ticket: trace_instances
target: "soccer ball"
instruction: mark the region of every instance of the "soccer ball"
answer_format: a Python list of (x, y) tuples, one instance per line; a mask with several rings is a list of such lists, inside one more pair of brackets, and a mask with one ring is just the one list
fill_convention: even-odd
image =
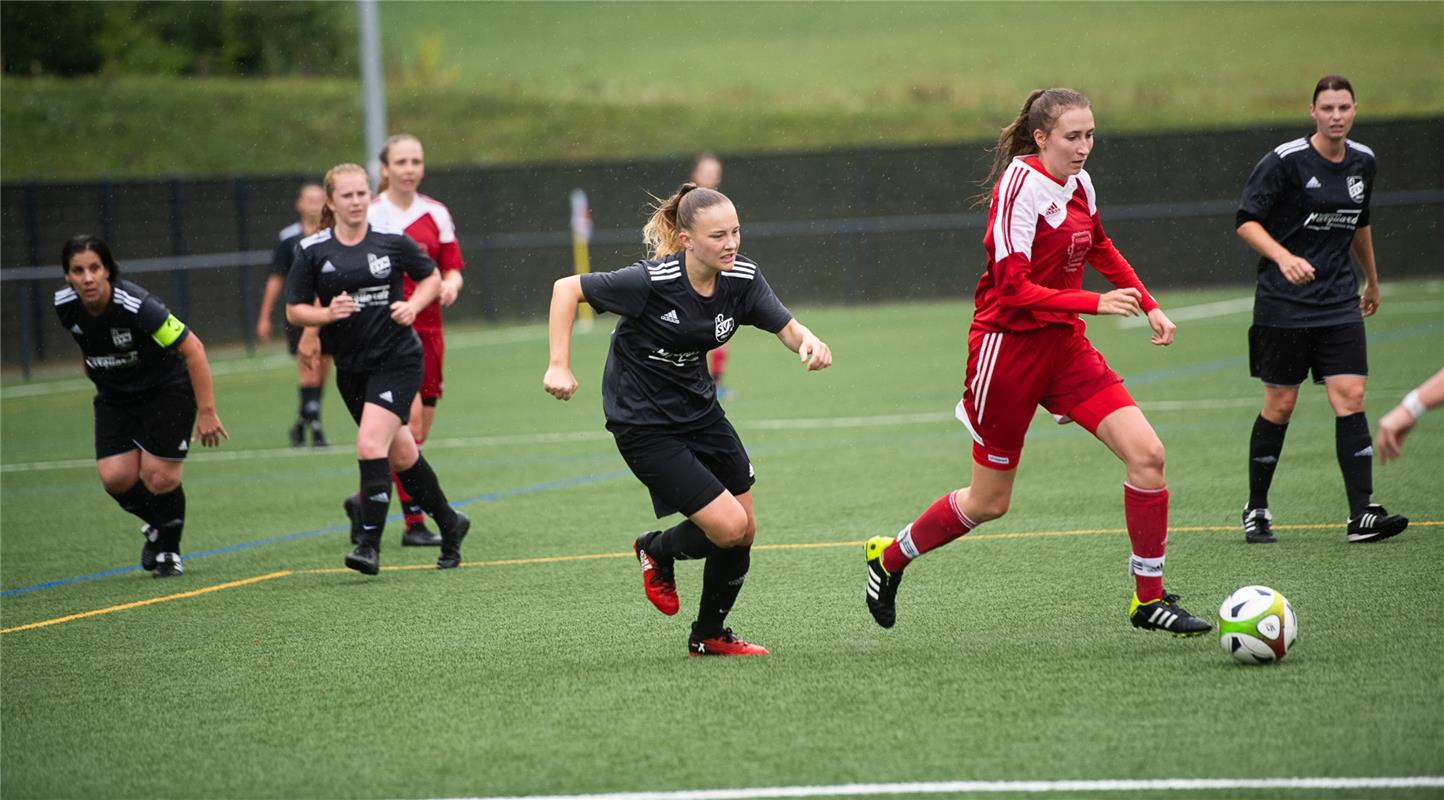
[(1252, 585), (1240, 588), (1225, 599), (1219, 611), (1220, 644), (1224, 650), (1240, 662), (1248, 664), (1266, 664), (1282, 659), (1295, 642), (1298, 632), (1298, 623), (1292, 607), (1284, 596), (1269, 587)]

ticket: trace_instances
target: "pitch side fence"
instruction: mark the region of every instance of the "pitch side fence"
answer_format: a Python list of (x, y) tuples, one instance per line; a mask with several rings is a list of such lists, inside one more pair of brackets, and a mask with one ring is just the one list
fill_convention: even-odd
[[(790, 304), (849, 303), (966, 297), (978, 278), (985, 211), (971, 202), (988, 167), (987, 142), (950, 145), (758, 155), (727, 155), (724, 186), (741, 211), (744, 252), (764, 265), (769, 281)], [(0, 188), (0, 341), (4, 364), (28, 368), (35, 361), (74, 353), (53, 317), (51, 295), (61, 284), (57, 255), (64, 240), (79, 232), (96, 233), (111, 243), (125, 274), (156, 292), (209, 342), (252, 343), (255, 317), (277, 231), (294, 220), (293, 197), (302, 175), (65, 183), (4, 183)], [(426, 178), (425, 191), (447, 202), (456, 220), (467, 265), (467, 287), (447, 319), (533, 319), (545, 316), (552, 280), (573, 271), (568, 198), (574, 187), (588, 192), (595, 227), (590, 254), (594, 270), (623, 266), (643, 256), (640, 234), (652, 193), (664, 196), (680, 182), (690, 164), (683, 158), (630, 161), (435, 169)], [(1310, 130), (1299, 125), (1166, 135), (1104, 137), (1090, 160), (1108, 232), (1152, 287), (1252, 285), (1255, 260), (1232, 233), (1236, 197), (1253, 164), (1271, 147)], [(1352, 137), (1373, 147), (1381, 162), (1373, 215), (1380, 271), (1385, 278), (1444, 274), (1444, 118), (1358, 124)]]

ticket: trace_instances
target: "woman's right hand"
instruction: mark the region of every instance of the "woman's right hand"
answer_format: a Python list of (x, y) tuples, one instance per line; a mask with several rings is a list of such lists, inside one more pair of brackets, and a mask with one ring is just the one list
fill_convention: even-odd
[(1311, 282), (1315, 277), (1315, 268), (1304, 258), (1290, 254), (1277, 262), (1280, 270), (1284, 276), (1291, 284), (1300, 285)]
[(554, 365), (549, 367), (545, 374), (543, 381), (545, 391), (555, 397), (563, 401), (568, 400), (572, 397), (578, 386), (576, 378), (568, 367)]
[(328, 321), (332, 322), (345, 319), (354, 314), (358, 309), (356, 301), (344, 291), (335, 297), (327, 307)]
[(1101, 315), (1134, 316), (1141, 314), (1141, 293), (1135, 288), (1127, 287), (1110, 291), (1100, 295), (1097, 313)]

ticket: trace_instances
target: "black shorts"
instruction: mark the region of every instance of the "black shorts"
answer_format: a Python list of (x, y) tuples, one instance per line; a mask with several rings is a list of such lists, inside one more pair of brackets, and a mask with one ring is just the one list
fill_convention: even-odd
[(608, 423), (607, 428), (613, 434), (619, 451), (632, 471), (650, 491), (656, 517), (660, 518), (679, 512), (690, 517), (728, 490), (735, 496), (749, 492), (755, 480), (750, 460), (735, 430), (723, 416), (714, 423), (699, 429), (679, 431), (657, 426), (629, 426)]
[(97, 395), (94, 399), (95, 447), (97, 460), (129, 452), (138, 448), (148, 454), (166, 460), (179, 461), (186, 458), (197, 414), (196, 400), (189, 384), (157, 388), (153, 392), (131, 397)]
[(1284, 328), (1254, 325), (1249, 330), (1251, 375), (1268, 385), (1286, 387), (1300, 385), (1311, 371), (1314, 383), (1323, 383), (1325, 378), (1342, 375), (1368, 376), (1365, 325), (1361, 321), (1339, 325), (1303, 328)]
[(359, 425), (365, 403), (371, 403), (385, 408), (398, 416), (404, 425), (408, 420), (413, 401), (420, 388), (423, 368), (420, 357), (392, 362), (381, 369), (369, 372), (355, 372), (337, 369), (336, 382), (338, 392), (353, 418)]

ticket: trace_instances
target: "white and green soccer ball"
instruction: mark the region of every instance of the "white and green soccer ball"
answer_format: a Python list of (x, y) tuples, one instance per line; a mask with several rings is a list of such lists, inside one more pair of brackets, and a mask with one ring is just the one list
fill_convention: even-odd
[(1298, 622), (1291, 605), (1283, 595), (1268, 587), (1253, 585), (1240, 588), (1227, 597), (1219, 609), (1219, 628), (1221, 648), (1240, 662), (1248, 664), (1264, 664), (1276, 662), (1285, 656), (1296, 640), (1298, 632)]

